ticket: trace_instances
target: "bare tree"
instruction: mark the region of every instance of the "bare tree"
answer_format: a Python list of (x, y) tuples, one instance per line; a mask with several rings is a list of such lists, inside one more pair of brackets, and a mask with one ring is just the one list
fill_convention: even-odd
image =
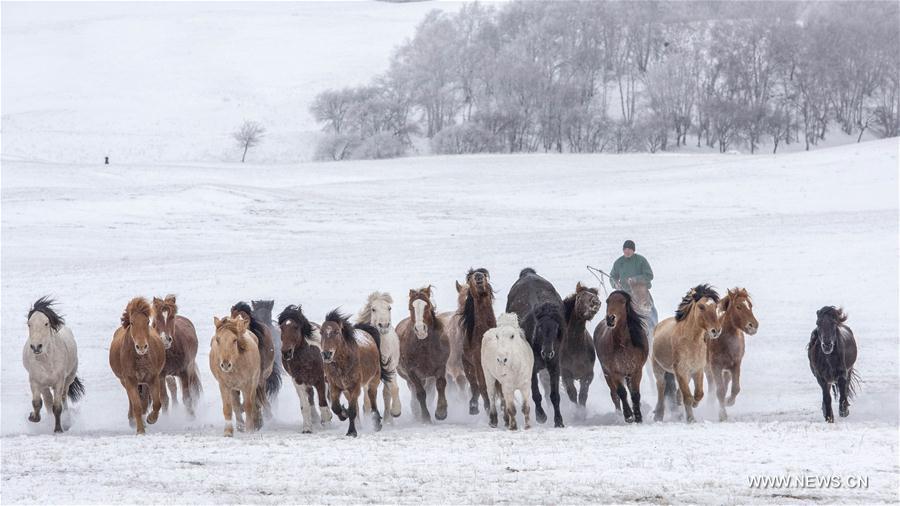
[(249, 148), (255, 146), (260, 142), (266, 131), (264, 127), (257, 122), (245, 120), (239, 129), (232, 134), (234, 139), (243, 150), (241, 162), (245, 161), (246, 155)]

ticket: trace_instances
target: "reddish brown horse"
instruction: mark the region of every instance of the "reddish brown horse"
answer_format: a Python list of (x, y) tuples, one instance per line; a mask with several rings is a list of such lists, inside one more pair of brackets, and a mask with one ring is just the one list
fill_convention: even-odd
[[(170, 391), (173, 404), (177, 404), (177, 395), (178, 389), (176, 378), (181, 382), (182, 400), (189, 414), (193, 416), (197, 398), (202, 390), (196, 359), (198, 340), (194, 326), (190, 320), (178, 314), (178, 308), (175, 295), (170, 294), (163, 299), (154, 297), (152, 302), (154, 311), (153, 327), (162, 339), (166, 350), (166, 358), (163, 372), (164, 380)], [(160, 392), (164, 410), (168, 408), (169, 398), (165, 387)]]
[[(332, 419), (326, 400), (324, 365), (321, 352), (321, 343), (315, 340), (312, 325), (302, 312), (300, 305), (288, 305), (278, 316), (277, 321), (280, 329), (281, 341), (281, 359), (285, 369), (292, 378), (300, 400), (303, 428), (302, 433), (311, 433), (313, 423), (320, 421), (324, 424)], [(318, 393), (319, 415), (313, 408), (313, 389)]]
[(427, 408), (425, 382), (429, 378), (435, 378), (438, 396), (435, 418), (443, 421), (447, 415), (446, 384), (446, 366), (450, 351), (449, 343), (442, 323), (436, 315), (435, 308), (432, 299), (431, 286), (409, 291), (409, 316), (398, 323), (396, 330), (400, 340), (400, 365), (398, 371), (407, 382), (410, 389), (416, 397), (419, 407), (419, 413), (422, 420), (427, 423), (431, 423), (431, 418)]
[[(732, 406), (740, 390), (740, 382), (741, 364), (745, 348), (745, 334), (753, 335), (757, 332), (759, 324), (753, 313), (753, 305), (747, 290), (743, 288), (735, 288), (728, 291), (726, 296), (720, 300), (719, 307), (723, 312), (722, 321), (722, 332), (718, 339), (708, 340), (708, 364), (705, 372), (711, 388), (715, 386), (719, 407), (719, 418), (722, 422), (728, 418), (725, 406)], [(731, 381), (731, 394), (726, 401), (725, 394)]]
[[(596, 359), (594, 344), (590, 334), (586, 328), (586, 323), (593, 319), (599, 310), (601, 305), (596, 288), (589, 288), (577, 282), (575, 293), (563, 300), (563, 312), (566, 322), (566, 338), (562, 343), (560, 350), (560, 375), (570, 401), (583, 409), (585, 405), (591, 383), (594, 377), (594, 366)], [(579, 380), (580, 392), (575, 389), (575, 380)]]
[[(649, 354), (649, 347), (645, 319), (636, 311), (630, 295), (626, 291), (616, 290), (607, 297), (606, 319), (596, 327), (594, 334), (594, 342), (603, 373), (610, 390), (611, 397), (617, 412), (623, 413), (626, 422), (642, 422), (640, 387), (642, 371)], [(632, 406), (629, 406), (626, 385), (631, 394)]]
[(161, 338), (151, 326), (153, 314), (151, 305), (143, 297), (135, 297), (127, 305), (121, 317), (121, 326), (115, 331), (110, 348), (109, 359), (111, 368), (126, 390), (129, 402), (128, 419), (136, 426), (137, 434), (145, 434), (143, 415), (145, 408), (141, 390), (148, 389), (154, 408), (147, 418), (147, 423), (152, 424), (157, 421), (162, 404), (160, 394), (162, 387), (161, 377), (165, 361), (165, 349)]
[[(463, 356), (463, 363), (465, 374), (471, 390), (471, 397), (469, 401), (469, 413), (476, 416), (479, 412), (478, 401), (479, 394), (482, 398), (485, 410), (489, 410), (490, 402), (481, 361), (481, 346), (483, 338), (485, 332), (497, 326), (493, 308), (494, 293), (490, 281), (490, 275), (486, 268), (469, 269), (466, 278), (467, 289), (464, 301), (460, 296), (460, 304), (457, 313), (460, 317), (459, 326), (464, 331)], [(463, 289), (457, 283), (457, 291), (462, 295)]]

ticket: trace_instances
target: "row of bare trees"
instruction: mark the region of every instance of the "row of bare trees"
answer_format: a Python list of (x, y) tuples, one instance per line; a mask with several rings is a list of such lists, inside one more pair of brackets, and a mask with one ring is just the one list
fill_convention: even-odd
[(900, 76), (897, 2), (742, 2), (513, 2), (498, 8), (468, 3), (456, 13), (433, 11), (418, 25), (415, 35), (394, 52), (389, 69), (366, 86), (321, 92), (310, 109), (328, 134), (316, 153), (319, 159), (376, 158), (403, 155), (415, 137), (427, 137), (436, 153), (657, 151), (690, 144), (726, 151), (743, 146), (754, 152), (766, 145), (776, 151), (781, 144), (800, 142), (808, 149), (823, 140), (831, 127), (861, 137), (867, 131), (883, 137), (900, 135)]

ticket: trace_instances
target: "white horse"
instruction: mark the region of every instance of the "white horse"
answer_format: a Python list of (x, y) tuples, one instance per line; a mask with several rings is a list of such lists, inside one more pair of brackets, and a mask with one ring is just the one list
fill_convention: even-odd
[(517, 315), (513, 313), (503, 313), (497, 319), (497, 327), (489, 330), (484, 334), (481, 353), (482, 366), (490, 397), (490, 423), (492, 427), (497, 427), (497, 410), (496, 406), (498, 386), (502, 389), (502, 399), (505, 403), (504, 419), (510, 430), (516, 430), (515, 391), (519, 391), (522, 397), (522, 410), (524, 417), (525, 429), (531, 429), (530, 412), (531, 379), (534, 362), (533, 351), (526, 339), (523, 329), (519, 326)]
[(394, 418), (399, 417), (401, 413), (401, 404), (399, 396), (399, 375), (397, 371), (400, 359), (400, 350), (399, 339), (391, 322), (391, 305), (393, 301), (389, 293), (375, 292), (370, 294), (366, 303), (357, 315), (356, 322), (371, 325), (377, 329), (381, 337), (380, 347), (382, 364), (386, 364), (384, 368), (392, 374), (390, 381), (384, 382), (383, 390), (384, 408), (384, 421), (389, 422)]
[(23, 364), (28, 372), (32, 396), (33, 412), (29, 415), (28, 420), (36, 423), (40, 421), (40, 412), (43, 402), (49, 412), (51, 408), (55, 418), (54, 432), (62, 433), (61, 416), (63, 409), (67, 407), (67, 400), (77, 401), (84, 395), (84, 387), (80, 379), (76, 376), (78, 366), (77, 349), (73, 334), (65, 325), (64, 319), (53, 310), (54, 301), (46, 297), (42, 297), (35, 302), (28, 314), (29, 337), (23, 350)]

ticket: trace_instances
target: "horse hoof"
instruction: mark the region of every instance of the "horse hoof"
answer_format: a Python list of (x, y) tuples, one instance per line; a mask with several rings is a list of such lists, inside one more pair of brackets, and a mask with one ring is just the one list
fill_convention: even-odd
[(31, 422), (35, 423), (40, 422), (41, 418), (40, 419), (40, 415), (36, 415), (35, 413), (31, 413), (30, 415), (29, 413), (28, 420)]
[(491, 416), (489, 420), (489, 423), (490, 427), (495, 428), (498, 426), (498, 421), (496, 416)]
[(64, 432), (62, 428), (61, 427), (57, 427), (54, 429), (54, 433), (60, 433), (60, 434)]
[(693, 416), (689, 416), (691, 417), (687, 417), (685, 421), (686, 421), (687, 424), (691, 424), (695, 423), (695, 420)]
[(561, 418), (560, 420), (555, 420), (555, 424), (554, 422), (555, 428), (564, 428), (565, 426)]
[(639, 424), (642, 423), (642, 416), (639, 414), (635, 414), (634, 418), (634, 422)]
[(516, 424), (511, 424), (508, 426), (508, 430), (513, 431), (517, 431), (518, 429)]
[(538, 422), (542, 424), (546, 422), (547, 418), (547, 414), (542, 411), (538, 411), (536, 414), (536, 418)]
[(735, 398), (733, 397), (729, 397), (726, 401), (726, 406), (732, 407), (735, 403)]
[(634, 416), (626, 416), (624, 419), (626, 423), (633, 423), (635, 420)]
[(719, 414), (719, 420), (720, 422), (724, 422), (727, 421), (727, 414), (724, 412), (723, 412)]
[(479, 413), (479, 409), (477, 405), (470, 405), (469, 412), (470, 415), (478, 415)]
[(840, 418), (841, 417), (845, 417), (849, 416), (849, 408), (841, 408), (839, 411)]
[(348, 431), (346, 435), (348, 437), (358, 437), (357, 431), (353, 430), (352, 431)]
[(664, 418), (664, 415), (662, 414), (654, 414), (654, 422), (662, 422)]
[(525, 424), (524, 429), (526, 430), (530, 430), (532, 428), (531, 424)]
[(307, 428), (308, 429), (304, 429), (300, 432), (303, 434), (312, 434), (312, 430)]
[(139, 428), (136, 432), (137, 435), (145, 435), (145, 431), (142, 427), (140, 430)]
[(826, 416), (825, 419), (827, 423), (834, 423), (834, 419), (833, 416)]
[(392, 411), (390, 414), (392, 418), (399, 418), (401, 415), (401, 411), (398, 410), (396, 413)]
[(435, 414), (435, 418), (439, 420), (445, 420), (447, 417), (447, 410), (445, 406), (444, 408), (440, 408), (436, 410)]

